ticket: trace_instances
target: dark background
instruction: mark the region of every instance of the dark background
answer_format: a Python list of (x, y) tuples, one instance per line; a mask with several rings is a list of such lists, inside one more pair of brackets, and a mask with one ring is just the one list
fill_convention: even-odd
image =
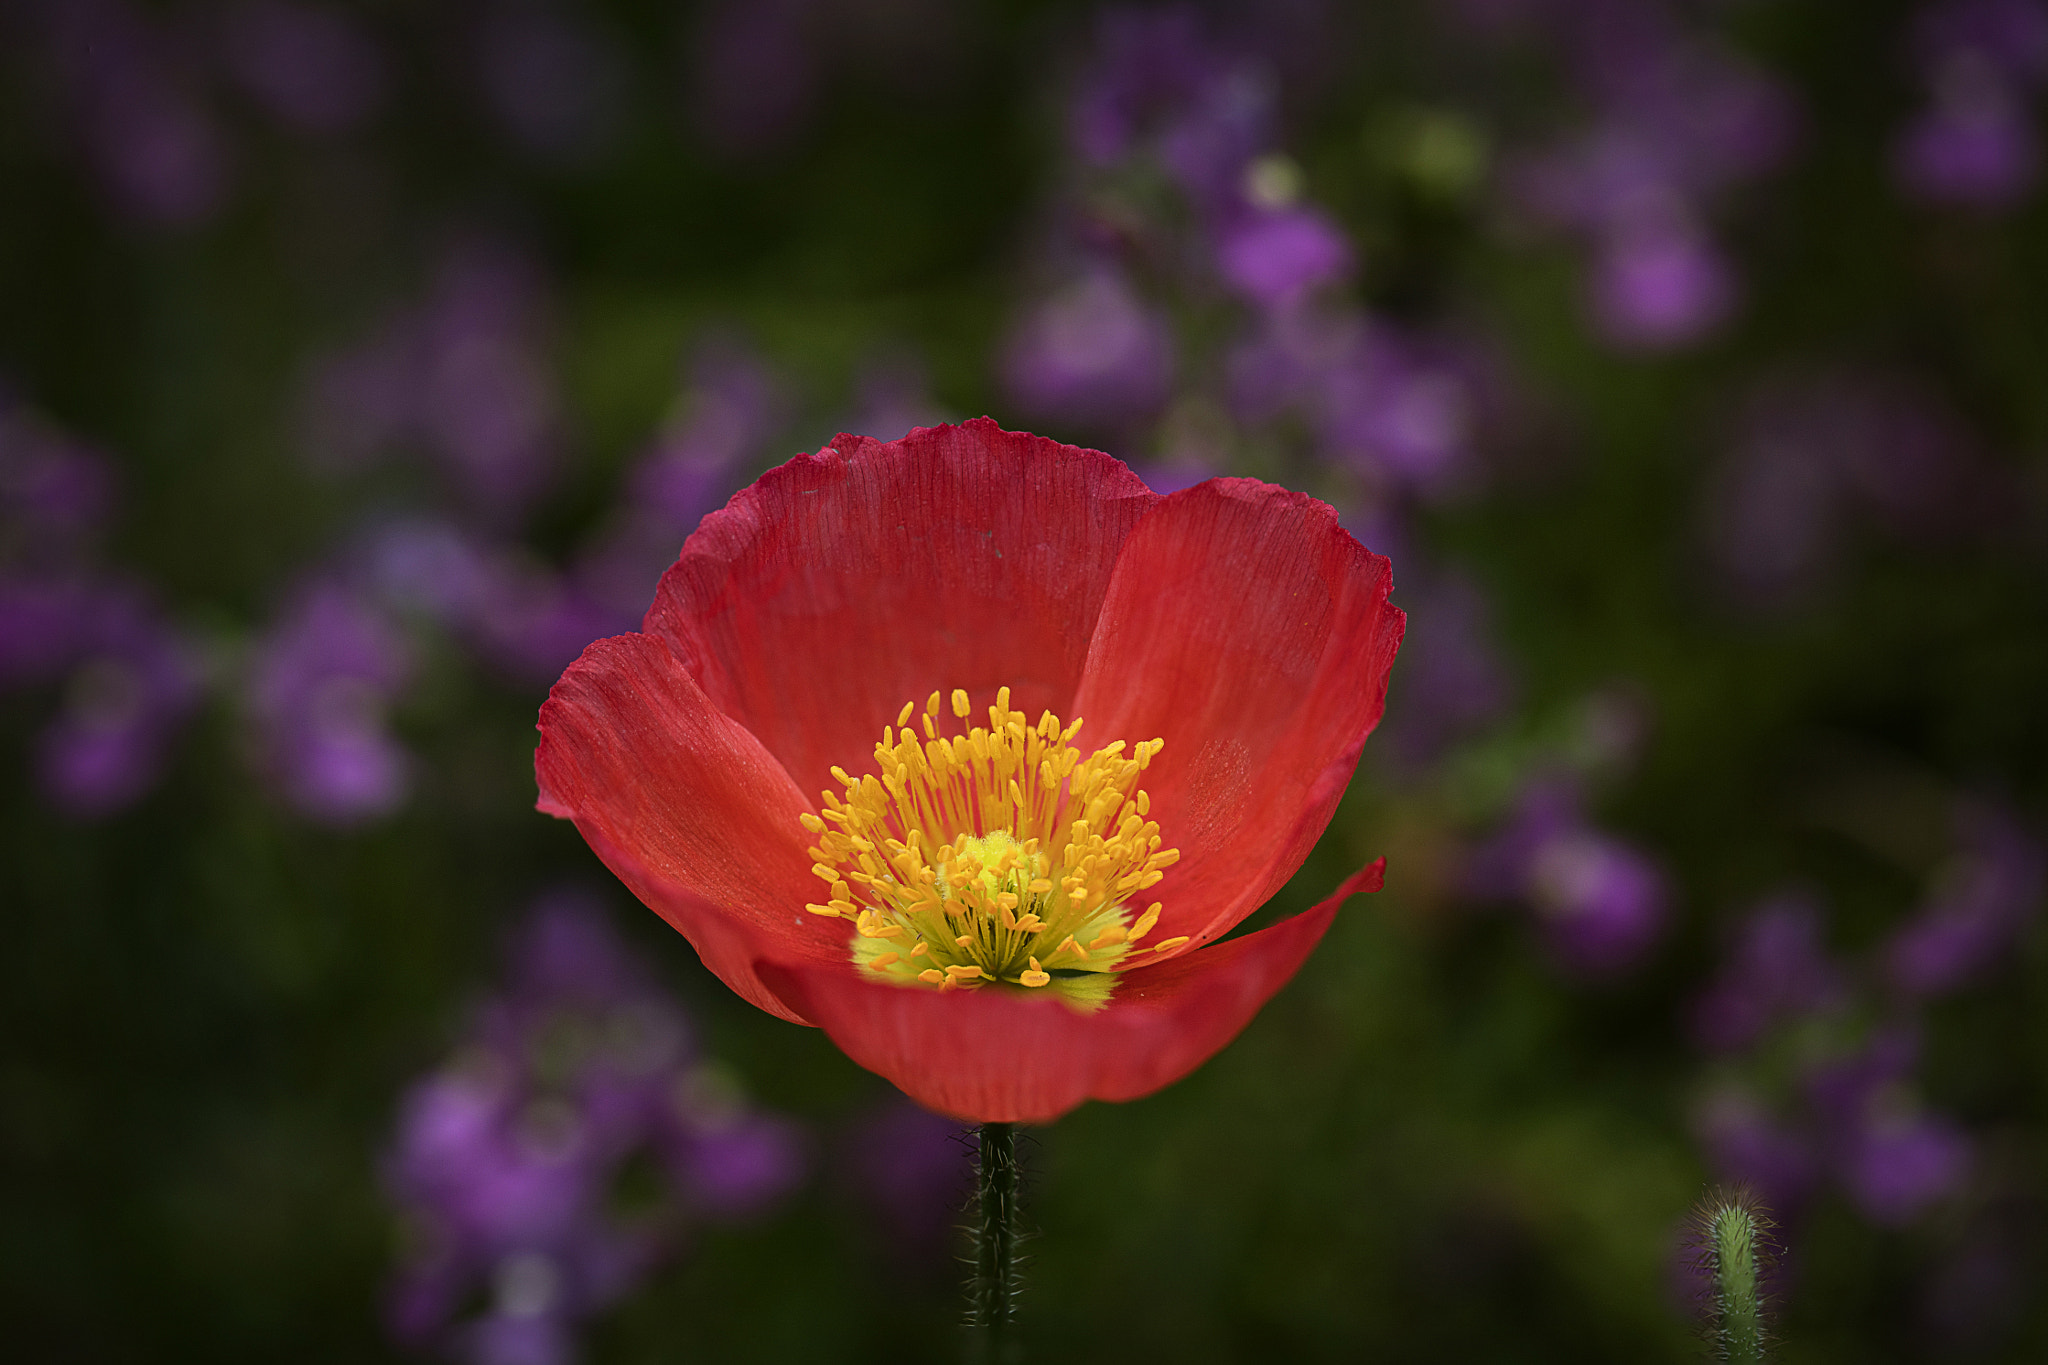
[[(1386, 853), (1387, 891), (1351, 904), (1302, 973), (1216, 1061), (1150, 1100), (1086, 1107), (1031, 1137), (1032, 1256), (1022, 1326), (1033, 1359), (1638, 1360), (1691, 1358), (1679, 1244), (1686, 1209), (1712, 1179), (1756, 1181), (1784, 1224), (1783, 1360), (2039, 1359), (2046, 963), (2034, 928), (2047, 753), (2048, 235), (2027, 166), (2048, 53), (1943, 36), (1938, 7), (1787, 0), (1623, 6), (1573, 2), (1215, 6), (1156, 21), (1202, 54), (1147, 87), (1094, 7), (901, 0), (260, 5), (0, 0), (0, 353), (16, 472), (36, 441), (95, 451), (119, 491), (64, 545), (19, 476), (4, 493), (6, 582), (135, 592), (180, 659), (155, 720), (92, 691), (137, 634), (70, 646), (0, 676), (0, 1319), (23, 1360), (352, 1360), (397, 1355), (378, 1306), (406, 1253), (384, 1162), (407, 1086), (450, 1054), (533, 897), (567, 881), (608, 896), (611, 921), (758, 1105), (808, 1134), (800, 1183), (750, 1219), (703, 1222), (623, 1299), (574, 1325), (590, 1359), (948, 1359), (958, 1300), (943, 1246), (901, 1241), (870, 1177), (888, 1091), (812, 1033), (751, 1011), (606, 876), (571, 828), (532, 812), (531, 722), (554, 668), (621, 621), (616, 603), (545, 618), (601, 545), (651, 536), (669, 557), (695, 517), (626, 532), (644, 462), (678, 450), (704, 505), (834, 432), (971, 414), (1108, 449), (1164, 481), (1245, 472), (1324, 495), (1394, 567), (1411, 623), (1389, 718), (1325, 839), (1261, 924)], [(1319, 423), (1316, 392), (1275, 416), (1231, 399), (1227, 354), (1273, 310), (1218, 275), (1227, 215), (1181, 185), (1142, 135), (1105, 161), (1076, 150), (1076, 102), (1121, 80), (1153, 130), (1243, 78), (1259, 112), (1247, 151), (1353, 253), (1307, 286), (1313, 305), (1384, 340), (1372, 404), (1450, 395), (1457, 430), (1418, 456)], [(263, 689), (317, 583), (344, 584), (409, 664), (329, 663), (355, 699), (343, 728), (407, 774), (324, 802), (319, 757), (293, 759), (294, 710)], [(322, 455), (369, 399), (319, 407), (320, 367), (437, 308), (486, 377), (445, 404), (366, 455)], [(1115, 270), (1178, 357), (1076, 389), (1031, 370), (1033, 312), (1090, 270)], [(391, 606), (360, 586), (364, 538), (395, 523), (441, 526), (521, 567), (502, 621)], [(1691, 250), (1724, 299), (1633, 326), (1585, 293), (1639, 233)], [(1760, 900), (1808, 896), (1834, 985), (1786, 985), (1732, 946)], [(1976, 177), (1912, 171), (1899, 147), (1946, 99), (2021, 149)], [(140, 726), (117, 780), (65, 788), (47, 757), (63, 722)], [(1636, 147), (1591, 208), (1547, 201), (1543, 165), (1605, 132)], [(1901, 934), (1928, 922), (1965, 940), (1952, 981), (1903, 986)], [(266, 15), (318, 13), (345, 29), (354, 59), (253, 40)], [(1712, 986), (1769, 1000), (1767, 1026), (1717, 1042), (1696, 1004)], [(1770, 106), (1750, 141), (1708, 117), (1721, 70)], [(544, 414), (521, 442), (461, 434), (516, 401)], [(1912, 1039), (1844, 1102), (1823, 1078)], [(0, 620), (17, 661), (49, 630), (20, 612)], [(919, 1179), (943, 1201), (963, 1155), (944, 1148)], [(1742, 1145), (1772, 1115), (1791, 1155)]]

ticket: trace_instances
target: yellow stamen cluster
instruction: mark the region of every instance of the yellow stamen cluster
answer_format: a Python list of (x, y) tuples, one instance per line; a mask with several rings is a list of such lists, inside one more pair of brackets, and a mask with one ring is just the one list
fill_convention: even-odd
[[(941, 693), (933, 692), (918, 716), (922, 739), (909, 728), (916, 705), (909, 702), (875, 748), (876, 774), (855, 778), (834, 767), (844, 794), (825, 793), (823, 814), (804, 813), (802, 823), (815, 838), (813, 872), (831, 888), (829, 900), (806, 909), (854, 924), (853, 958), (862, 968), (899, 984), (974, 990), (1004, 984), (1030, 991), (1048, 988), (1077, 1007), (1092, 1008), (1108, 1000), (1117, 972), (1140, 954), (1171, 951), (1187, 941), (1182, 937), (1139, 948), (1160, 917), (1157, 902), (1133, 920), (1125, 902), (1159, 882), (1179, 851), (1165, 848), (1138, 779), (1164, 742), (1112, 743), (1085, 758), (1070, 742), (1081, 727), (1044, 712), (1034, 727), (1009, 708), (1009, 688), (1002, 688), (988, 714), (988, 725), (950, 736), (939, 733)], [(972, 712), (966, 692), (951, 692), (951, 714), (964, 722)]]

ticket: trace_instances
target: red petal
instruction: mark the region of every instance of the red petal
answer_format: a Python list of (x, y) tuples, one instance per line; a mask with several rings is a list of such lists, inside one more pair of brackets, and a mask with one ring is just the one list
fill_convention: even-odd
[(804, 912), (804, 903), (825, 899), (825, 886), (812, 875), (799, 815), (810, 808), (785, 771), (744, 728), (717, 710), (659, 640), (633, 633), (594, 642), (556, 684), (541, 711), (535, 766), (543, 812), (572, 820), (601, 859), (635, 894), (690, 939), (709, 969), (750, 1002), (802, 1023), (755, 975), (754, 962), (764, 955), (844, 964), (849, 956), (845, 926)]
[(1018, 710), (1065, 712), (1081, 674), (1086, 647), (1120, 547), (1133, 524), (1157, 499), (1129, 469), (1105, 455), (1002, 429), (987, 419), (922, 430), (890, 444), (844, 435), (816, 456), (800, 456), (770, 473), (705, 519), (663, 581), (644, 628), (663, 639), (720, 709), (758, 736), (807, 794), (827, 787), (832, 764), (857, 772), (870, 768), (873, 747), (904, 702), (961, 686), (982, 701), (1009, 684)]
[(1331, 508), (1312, 498), (1247, 479), (1217, 479), (1173, 494), (1156, 505), (1126, 541), (1097, 623), (1074, 712), (1087, 720), (1080, 743), (1163, 738), (1166, 744), (1143, 780), (1165, 842), (1183, 855), (1153, 893), (1164, 903), (1159, 936), (1191, 935), (1194, 947), (1220, 936), (1267, 900), (1300, 865), (1334, 811), (1384, 706), (1389, 671), (1406, 617), (1388, 603), (1391, 567), (1341, 529)]
[(762, 965), (761, 975), (797, 1012), (817, 1022), (856, 1063), (885, 1077), (922, 1105), (973, 1122), (1048, 1122), (1090, 1098), (1122, 1102), (1147, 1095), (1185, 1076), (1232, 1040), (1300, 966), (1350, 894), (1380, 889), (1382, 860), (1352, 877), (1317, 907), (1270, 928), (1126, 974), (1107, 1008), (1085, 1015), (1053, 1000), (992, 991), (929, 991), (861, 980), (852, 966)]

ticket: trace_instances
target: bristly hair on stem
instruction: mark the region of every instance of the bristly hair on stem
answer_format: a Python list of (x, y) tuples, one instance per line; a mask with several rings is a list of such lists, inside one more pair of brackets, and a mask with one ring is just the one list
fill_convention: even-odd
[(1703, 1332), (1716, 1360), (1736, 1365), (1763, 1365), (1769, 1340), (1765, 1314), (1770, 1306), (1764, 1284), (1778, 1256), (1775, 1222), (1751, 1190), (1711, 1188), (1690, 1214), (1687, 1246), (1704, 1291)]
[(1021, 1266), (1018, 1248), (1022, 1234), (1019, 1206), (1021, 1187), (1017, 1128), (1011, 1123), (986, 1123), (979, 1127), (975, 1191), (969, 1211), (972, 1273), (968, 1288), (968, 1359), (972, 1365), (1011, 1365), (1022, 1358), (1015, 1332), (1015, 1304), (1021, 1285)]

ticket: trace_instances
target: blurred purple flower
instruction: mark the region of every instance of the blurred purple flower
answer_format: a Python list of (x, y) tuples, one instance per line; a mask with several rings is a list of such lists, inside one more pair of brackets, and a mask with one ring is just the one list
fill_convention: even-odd
[(1592, 312), (1606, 338), (1617, 347), (1657, 351), (1687, 345), (1714, 331), (1732, 312), (1736, 292), (1733, 275), (1720, 251), (1698, 227), (1681, 220), (1627, 226), (1606, 236), (1596, 250), (1590, 283)]
[(1086, 161), (1103, 167), (1137, 153), (1142, 142), (1158, 133), (1160, 124), (1228, 84), (1231, 61), (1205, 38), (1198, 13), (1185, 5), (1151, 9), (1116, 7), (1103, 10), (1098, 20), (1092, 59), (1069, 104), (1069, 141)]
[(841, 1174), (866, 1213), (874, 1220), (894, 1258), (914, 1266), (934, 1267), (946, 1261), (971, 1188), (971, 1160), (963, 1140), (964, 1125), (896, 1096), (863, 1116), (850, 1134), (848, 1166)]
[(140, 589), (124, 585), (104, 585), (83, 603), (84, 615), (76, 620), (78, 662), (73, 666), (60, 711), (41, 736), (38, 768), (43, 787), (60, 809), (81, 818), (105, 815), (130, 804), (155, 784), (169, 743), (200, 699), (201, 676), (192, 648), (183, 636), (162, 620)]
[(1139, 299), (1121, 271), (1097, 262), (1029, 313), (1008, 342), (1003, 367), (1005, 382), (1019, 404), (1037, 415), (1079, 422), (1112, 424), (1150, 414), (1165, 400), (1174, 365), (1172, 334), (1164, 318)]
[(510, 515), (522, 511), (547, 478), (552, 463), (556, 399), (543, 348), (543, 305), (539, 275), (530, 260), (500, 245), (478, 242), (462, 246), (445, 258), (422, 320), (425, 364), (420, 419), (467, 495), (478, 505)]
[(688, 61), (688, 103), (696, 129), (718, 152), (745, 158), (775, 151), (791, 142), (802, 130), (812, 112), (821, 76), (822, 0), (714, 0), (700, 11)]
[(1642, 959), (1661, 932), (1666, 915), (1666, 882), (1659, 868), (1639, 850), (1596, 831), (1584, 830), (1549, 841), (1541, 848), (1530, 871), (1530, 893), (1542, 927), (1556, 956), (1568, 967), (1589, 975), (1615, 975), (1630, 969)]
[(1849, 370), (1769, 380), (1746, 402), (1730, 449), (1710, 483), (1705, 504), (1709, 552), (1734, 595), (1758, 605), (1786, 605), (1810, 596), (1831, 571), (1852, 511), (1864, 511), (1877, 526), (1907, 540), (1939, 541), (1983, 523), (1990, 501), (1990, 475), (1961, 424), (1945, 404), (1909, 375)]
[(1641, 851), (1592, 827), (1583, 817), (1582, 797), (1575, 783), (1546, 775), (1531, 782), (1506, 825), (1471, 855), (1467, 865), (1467, 890), (1483, 897), (1518, 899), (1530, 904), (1547, 947), (1563, 968), (1588, 977), (1610, 977), (1626, 972), (1642, 960), (1661, 933), (1667, 916), (1668, 885), (1660, 869)]
[(1719, 974), (1693, 1005), (1692, 1031), (1697, 1041), (1710, 1052), (1729, 1053), (1746, 1049), (1783, 1023), (1834, 1011), (1846, 1004), (1847, 984), (1842, 971), (1826, 951), (1824, 912), (1812, 897), (1794, 891), (1769, 897), (1751, 911), (1738, 929)]
[(95, 547), (115, 502), (115, 472), (105, 457), (59, 433), (31, 413), (0, 396), (0, 566), (43, 569), (78, 563)]
[(84, 637), (83, 623), (90, 615), (96, 594), (94, 583), (80, 575), (13, 577), (0, 575), (0, 684), (32, 685), (53, 680), (77, 657)]
[(1967, 1137), (1955, 1123), (1934, 1114), (1889, 1113), (1871, 1116), (1857, 1129), (1844, 1155), (1842, 1178), (1848, 1193), (1868, 1219), (1881, 1225), (1898, 1226), (1911, 1222), (1925, 1210), (1956, 1191), (1968, 1172), (1972, 1147)]
[(525, 511), (553, 471), (557, 399), (547, 349), (545, 302), (540, 275), (531, 261), (503, 244), (471, 240), (446, 253), (425, 302), (386, 320), (363, 343), (317, 362), (307, 378), (303, 440), (311, 462), (341, 472), (359, 469), (414, 441), (439, 458), (464, 500), (493, 523), (508, 523)]
[(1133, 461), (1130, 466), (1153, 492), (1163, 494), (1179, 491), (1217, 476), (1223, 472), (1199, 458), (1170, 456), (1162, 461)]
[[(789, 1124), (748, 1109), (724, 1074), (697, 1058), (686, 1018), (619, 942), (593, 903), (571, 892), (543, 897), (512, 940), (503, 991), (483, 1003), (456, 1059), (417, 1084), (405, 1099), (386, 1167), (386, 1185), (416, 1230), (415, 1246), (392, 1284), (386, 1319), (399, 1341), (487, 1365), (573, 1361), (579, 1324), (631, 1291), (673, 1249), (689, 1213), (736, 1217), (755, 1215), (793, 1187), (803, 1170), (802, 1144)], [(657, 1190), (620, 1191), (626, 1164), (645, 1153), (667, 1177)]]
[(229, 152), (220, 130), (198, 98), (195, 79), (161, 27), (123, 0), (43, 0), (31, 8), (65, 105), (87, 157), (117, 207), (152, 227), (193, 228), (212, 218), (225, 200), (229, 178)]
[(1940, 0), (1921, 9), (1910, 29), (1911, 46), (1925, 70), (1937, 71), (1956, 54), (1970, 54), (1986, 62), (2002, 76), (2020, 86), (2037, 87), (2048, 80), (2048, 5), (2039, 0)]
[(477, 38), (478, 75), (488, 111), (495, 122), (521, 149), (544, 160), (565, 164), (584, 162), (603, 154), (616, 137), (624, 107), (626, 57), (613, 39), (581, 14), (542, 0), (502, 0), (484, 14)]
[(646, 610), (661, 575), (676, 559), (684, 541), (704, 516), (723, 504), (744, 480), (751, 464), (767, 455), (768, 444), (785, 423), (788, 405), (783, 382), (754, 351), (730, 339), (714, 338), (699, 344), (689, 363), (685, 387), (673, 419), (627, 478), (627, 496), (578, 564), (575, 577), (581, 591), (604, 610), (638, 619)]
[(931, 396), (925, 367), (913, 357), (886, 356), (864, 365), (855, 378), (855, 408), (844, 430), (886, 441), (898, 439), (914, 429), (941, 423), (947, 419)]
[(1509, 195), (1538, 220), (1589, 238), (1596, 251), (1587, 293), (1594, 321), (1613, 344), (1630, 349), (1669, 349), (1691, 344), (1713, 331), (1731, 313), (1738, 293), (1732, 270), (1704, 224), (1715, 197), (1780, 165), (1793, 143), (1798, 118), (1783, 88), (1680, 20), (1676, 7), (1602, 1), (1552, 7), (1546, 17), (1595, 114), (1589, 128), (1510, 168)]
[(1912, 57), (1930, 94), (1930, 106), (1903, 131), (1894, 150), (1894, 172), (1903, 189), (1922, 200), (2004, 208), (2022, 201), (2038, 179), (2039, 147), (2027, 98), (2048, 78), (2048, 7), (2035, 0), (1946, 0), (1923, 9), (1910, 28)]
[(387, 730), (385, 714), (411, 670), (411, 651), (393, 623), (360, 595), (334, 582), (316, 581), (295, 594), (270, 634), (259, 645), (249, 673), (250, 702), (261, 760), (286, 797), (305, 815), (330, 824), (347, 824), (387, 814), (403, 801), (408, 785), (408, 757)]
[(1289, 410), (1299, 413), (1323, 443), (1324, 453), (1381, 486), (1437, 497), (1458, 487), (1469, 470), (1477, 404), (1474, 384), (1454, 362), (1391, 327), (1350, 310), (1302, 310), (1270, 315), (1227, 358), (1231, 404), (1242, 421), (1267, 421)]
[(550, 681), (594, 639), (633, 629), (638, 615), (609, 609), (590, 599), (581, 586), (542, 564), (521, 546), (489, 542), (447, 521), (408, 518), (371, 529), (354, 554), (358, 581), (369, 594), (392, 610), (429, 620), (472, 647), (488, 663), (519, 681)]
[(1918, 915), (1892, 937), (1883, 957), (1890, 981), (1909, 997), (1928, 998), (1948, 994), (1971, 982), (2008, 954), (2015, 939), (2037, 912), (2043, 895), (2044, 859), (2042, 847), (2006, 809), (1973, 802), (1958, 809), (1959, 853)]
[(1712, 1168), (1725, 1180), (1752, 1188), (1782, 1217), (1797, 1209), (1812, 1194), (1822, 1172), (1818, 1145), (1810, 1133), (1779, 1120), (1755, 1095), (1739, 1088), (1727, 1088), (1714, 1093), (1694, 1116), (1694, 1127)]
[(1855, 1050), (1812, 1066), (1806, 1075), (1806, 1094), (1827, 1136), (1833, 1165), (1846, 1192), (1871, 1221), (1889, 1225), (1906, 1223), (1955, 1190), (1967, 1172), (1971, 1144), (1950, 1120), (1920, 1111), (1909, 1100), (1909, 1082), (1920, 1051), (1917, 1029), (1898, 1023), (1876, 1030)]
[(422, 362), (420, 339), (415, 317), (408, 312), (389, 319), (356, 345), (316, 358), (306, 373), (301, 401), (300, 440), (308, 462), (319, 470), (336, 473), (355, 473), (381, 459), (408, 436), (416, 423), (418, 370)]
[(1514, 681), (1491, 633), (1487, 600), (1476, 581), (1454, 572), (1419, 588), (1404, 586), (1403, 597), (1417, 626), (1404, 638), (1403, 676), (1390, 697), (1386, 720), (1375, 742), (1379, 755), (1407, 772), (1418, 772), (1435, 762), (1447, 746), (1500, 717), (1513, 702)]
[(1312, 290), (1341, 278), (1351, 268), (1351, 243), (1327, 216), (1314, 209), (1300, 207), (1243, 216), (1226, 231), (1218, 247), (1218, 268), (1223, 278), (1245, 298), (1263, 308), (1274, 309), (1295, 305)]
[(383, 100), (386, 76), (383, 55), (373, 41), (346, 12), (330, 6), (294, 0), (242, 0), (223, 15), (221, 40), (227, 71), (271, 114), (299, 131), (330, 135), (356, 128), (374, 114)]
[(2039, 147), (2032, 113), (2021, 100), (1995, 81), (1978, 82), (1967, 68), (1938, 87), (1933, 104), (1902, 131), (1894, 152), (1895, 177), (1912, 197), (1935, 203), (1956, 203), (2004, 209), (2025, 200), (2039, 178)]

